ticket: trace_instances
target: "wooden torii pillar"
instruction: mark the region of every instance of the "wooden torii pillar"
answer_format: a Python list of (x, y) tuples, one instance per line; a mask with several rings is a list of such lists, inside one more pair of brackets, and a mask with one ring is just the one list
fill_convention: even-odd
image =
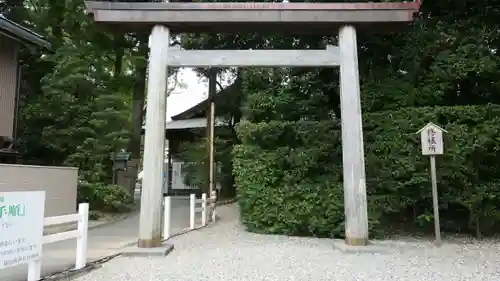
[[(132, 30), (151, 30), (151, 35), (145, 141), (143, 190), (141, 201), (139, 247), (158, 247), (161, 243), (162, 173), (165, 132), (166, 88), (167, 66), (180, 67), (327, 67), (340, 66), (340, 92), (341, 96), (344, 196), (346, 220), (346, 245), (368, 245), (368, 224), (362, 126), (356, 33), (357, 29), (399, 28), (413, 21), (413, 14), (419, 10), (420, 1), (397, 3), (132, 3), (86, 2), (87, 8), (97, 22), (112, 28)], [(328, 46), (323, 50), (169, 50), (170, 32), (221, 32), (238, 31), (279, 32), (294, 34), (308, 34), (312, 33), (331, 34), (338, 29), (339, 46)]]

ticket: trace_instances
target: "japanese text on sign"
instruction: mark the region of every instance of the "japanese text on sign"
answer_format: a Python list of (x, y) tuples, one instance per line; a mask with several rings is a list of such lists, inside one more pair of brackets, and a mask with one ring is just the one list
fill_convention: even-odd
[(423, 155), (439, 155), (443, 154), (443, 130), (435, 124), (429, 123), (423, 128), (419, 132), (421, 135), (421, 145)]
[(0, 193), (0, 269), (27, 263), (39, 259), (41, 254), (43, 233), (44, 207), (45, 193), (41, 191), (33, 192), (12, 192)]
[(430, 128), (428, 129), (427, 130), (427, 134), (428, 148), (428, 152), (433, 153), (437, 152), (436, 151), (436, 144), (437, 146), (436, 137), (436, 132), (434, 128)]

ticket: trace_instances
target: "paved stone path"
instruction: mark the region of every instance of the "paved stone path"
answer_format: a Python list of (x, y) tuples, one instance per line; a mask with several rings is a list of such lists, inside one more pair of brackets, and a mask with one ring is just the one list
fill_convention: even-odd
[(75, 281), (160, 281), (172, 280), (181, 281), (202, 281), (206, 280), (221, 281), (250, 281), (269, 280), (284, 281), (288, 280), (307, 281), (337, 280), (342, 281), (493, 281), (500, 281), (500, 243), (493, 241), (478, 241), (471, 243), (460, 241), (448, 241), (441, 249), (432, 248), (427, 241), (401, 242), (402, 247), (392, 249), (385, 253), (346, 254), (334, 248), (334, 240), (250, 234), (244, 231), (238, 223), (238, 211), (235, 205), (217, 207), (221, 218), (219, 222), (197, 231), (173, 238), (169, 241), (176, 247), (171, 254), (162, 258), (117, 258), (103, 265), (103, 267), (77, 279)]
[[(89, 230), (88, 253), (88, 261), (91, 262), (116, 253), (120, 252), (121, 248), (125, 247), (137, 241), (139, 225), (139, 213), (135, 213), (124, 220)], [(54, 273), (63, 271), (74, 266), (76, 251), (76, 240), (72, 239), (55, 243), (44, 245), (43, 251), (42, 268), (42, 276), (46, 276)], [(173, 198), (172, 203), (172, 233), (179, 232), (189, 226), (189, 200), (185, 198)], [(0, 271), (0, 281), (25, 281), (27, 274), (27, 265), (10, 268)]]

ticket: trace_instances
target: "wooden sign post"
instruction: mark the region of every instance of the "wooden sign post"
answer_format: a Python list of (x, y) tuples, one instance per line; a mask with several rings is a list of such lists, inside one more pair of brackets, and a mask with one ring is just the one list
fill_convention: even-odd
[(439, 213), (438, 194), (437, 189), (436, 168), (435, 155), (442, 155), (444, 151), (443, 142), (443, 132), (447, 132), (447, 131), (432, 123), (428, 123), (428, 124), (418, 131), (417, 134), (420, 133), (421, 143), (422, 155), (426, 155), (430, 156), (430, 168), (432, 188), (433, 204), (434, 219), (435, 229), (435, 245), (439, 247), (442, 243), (441, 238), (439, 217)]

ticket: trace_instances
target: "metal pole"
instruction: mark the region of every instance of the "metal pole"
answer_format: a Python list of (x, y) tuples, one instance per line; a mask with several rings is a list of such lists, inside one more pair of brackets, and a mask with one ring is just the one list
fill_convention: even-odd
[[(209, 198), (214, 200), (215, 182), (215, 171), (214, 167), (215, 153), (214, 141), (215, 135), (215, 101), (217, 78), (217, 69), (213, 68), (209, 70), (209, 100), (210, 104), (209, 121), (209, 167)], [(213, 201), (211, 204), (211, 211), (214, 211), (215, 204)]]
[(436, 246), (440, 246), (442, 244), (441, 237), (440, 229), (439, 210), (438, 196), (437, 185), (436, 170), (435, 155), (430, 155), (431, 177), (432, 188), (433, 204), (434, 219), (435, 233), (435, 244)]
[(209, 159), (210, 163), (209, 170), (210, 176), (209, 180), (210, 184), (209, 192), (212, 193), (215, 189), (215, 166), (214, 168), (215, 157), (214, 152), (215, 154), (214, 139), (214, 126), (215, 121), (214, 123), (215, 115), (214, 117), (215, 107), (214, 102), (210, 102), (210, 116), (211, 114), (210, 123), (210, 141), (209, 139), (210, 145)]

